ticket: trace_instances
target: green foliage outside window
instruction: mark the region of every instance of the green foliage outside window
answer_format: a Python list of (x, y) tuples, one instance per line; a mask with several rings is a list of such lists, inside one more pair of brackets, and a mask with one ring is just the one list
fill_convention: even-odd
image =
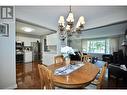
[(87, 43), (87, 52), (90, 53), (107, 53), (105, 52), (106, 50), (106, 40), (88, 40)]

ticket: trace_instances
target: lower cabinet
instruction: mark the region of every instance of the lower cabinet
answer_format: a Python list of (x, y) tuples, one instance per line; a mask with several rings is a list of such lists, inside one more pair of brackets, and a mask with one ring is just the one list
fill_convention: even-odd
[(29, 52), (25, 52), (24, 55), (24, 60), (25, 64), (27, 62), (32, 62), (32, 52), (30, 50)]

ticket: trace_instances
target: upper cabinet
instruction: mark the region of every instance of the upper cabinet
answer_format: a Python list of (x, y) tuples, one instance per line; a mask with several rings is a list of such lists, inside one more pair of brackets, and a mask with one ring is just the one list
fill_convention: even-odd
[(19, 41), (20, 41), (24, 42), (24, 46), (31, 46), (31, 42), (35, 42), (39, 41), (40, 43), (40, 39), (38, 38), (26, 37), (20, 36), (16, 36), (16, 40)]
[(31, 46), (31, 41), (29, 40), (25, 40), (24, 42), (24, 46)]
[(53, 33), (55, 34), (51, 34), (46, 36), (47, 44), (48, 45), (57, 45), (58, 41), (57, 33)]

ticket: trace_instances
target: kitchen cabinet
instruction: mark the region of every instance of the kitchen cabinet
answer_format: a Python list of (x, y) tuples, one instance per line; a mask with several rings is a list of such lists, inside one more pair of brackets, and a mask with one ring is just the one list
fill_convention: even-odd
[(25, 51), (24, 54), (24, 60), (25, 64), (27, 62), (32, 62), (32, 52), (30, 51)]
[(31, 42), (35, 42), (39, 41), (40, 43), (40, 39), (38, 38), (26, 37), (20, 36), (16, 36), (16, 40), (19, 41), (20, 41), (24, 42), (24, 46), (31, 46)]
[(27, 40), (28, 41), (24, 41), (24, 46), (31, 46), (31, 41)]
[(55, 34), (51, 34), (46, 36), (47, 44), (48, 45), (57, 45), (58, 41), (58, 38), (57, 33), (53, 33)]

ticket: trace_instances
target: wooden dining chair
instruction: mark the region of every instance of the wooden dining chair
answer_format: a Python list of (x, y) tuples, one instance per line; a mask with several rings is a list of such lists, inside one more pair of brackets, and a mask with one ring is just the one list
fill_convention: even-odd
[(39, 72), (41, 84), (41, 89), (54, 89), (54, 85), (52, 75), (52, 73), (46, 66), (39, 64), (38, 65)]
[(102, 88), (105, 75), (107, 67), (107, 63), (106, 62), (104, 66), (103, 66), (98, 78), (99, 79), (95, 79), (95, 80), (91, 82), (91, 84), (84, 88), (93, 89), (101, 89)]
[(83, 62), (91, 62), (92, 60), (92, 56), (90, 55), (83, 55)]
[(63, 55), (58, 55), (54, 57), (54, 63), (63, 63), (64, 61), (64, 59)]
[(96, 78), (93, 82), (92, 80), (92, 84), (97, 86), (97, 89), (101, 89), (102, 88), (105, 75), (107, 67), (107, 63), (105, 63), (105, 64), (102, 68), (101, 73), (100, 71), (100, 76), (99, 76), (97, 80)]

